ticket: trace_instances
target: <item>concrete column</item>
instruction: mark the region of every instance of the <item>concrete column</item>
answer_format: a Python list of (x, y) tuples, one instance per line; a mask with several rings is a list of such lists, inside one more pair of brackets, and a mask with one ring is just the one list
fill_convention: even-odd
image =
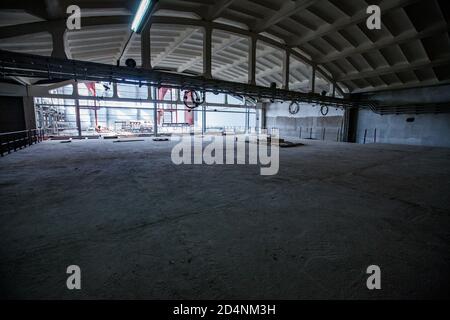
[(118, 93), (118, 84), (114, 82), (113, 85), (113, 98), (119, 98)]
[(344, 125), (343, 132), (344, 130), (343, 138), (344, 142), (348, 142), (355, 143), (356, 141), (356, 136), (358, 124), (358, 108), (354, 108), (350, 107), (345, 109), (344, 118)]
[(154, 111), (153, 118), (154, 116), (154, 136), (157, 137), (158, 135), (158, 105), (156, 101), (157, 101), (157, 90), (156, 86), (152, 86), (152, 93), (150, 97), (150, 93), (149, 91), (149, 96), (151, 99), (152, 97), (154, 101), (153, 105)]
[(245, 133), (248, 133), (249, 129), (249, 109), (250, 108), (246, 107), (245, 112)]
[(256, 52), (257, 40), (255, 36), (251, 36), (253, 37), (250, 37), (249, 46), (249, 50), (248, 57), (249, 61), (248, 68), (248, 83), (252, 85), (256, 85)]
[(51, 29), (52, 40), (53, 46), (52, 57), (57, 58), (61, 58), (66, 59), (68, 58), (65, 50), (66, 50), (65, 46), (66, 40), (65, 35), (66, 37), (66, 26), (64, 25), (60, 25), (62, 26), (58, 26)]
[(282, 73), (283, 79), (283, 89), (288, 90), (289, 90), (289, 80), (290, 58), (290, 53), (287, 49), (285, 52), (285, 55), (283, 61), (283, 75)]
[(256, 131), (259, 132), (262, 128), (263, 127), (262, 123), (263, 119), (262, 118), (263, 116), (261, 106), (263, 104), (259, 103), (257, 105), (256, 111), (255, 109), (256, 115)]
[(36, 120), (34, 104), (34, 97), (24, 97), (23, 100), (24, 115), (25, 127), (26, 130), (31, 130), (36, 129)]
[(136, 111), (136, 120), (139, 121), (140, 121), (142, 117), (141, 116), (141, 109), (137, 108)]
[(270, 103), (262, 103), (262, 108), (259, 110), (261, 110), (260, 117), (261, 129), (267, 129), (267, 122), (266, 113), (267, 109), (270, 105)]
[(206, 132), (206, 105), (203, 105), (202, 108), (202, 133), (205, 134)]
[(78, 136), (80, 137), (82, 136), (81, 121), (80, 108), (79, 103), (79, 99), (75, 99), (75, 103), (76, 119), (76, 123), (78, 132)]
[(151, 63), (151, 49), (150, 28), (150, 24), (147, 24), (144, 28), (141, 34), (141, 50), (142, 68), (146, 69), (150, 69), (152, 68)]
[(315, 93), (315, 88), (316, 72), (316, 66), (313, 65), (312, 68), (310, 83), (311, 85), (311, 92), (314, 93)]
[(109, 130), (110, 126), (110, 108), (106, 108), (105, 113), (106, 111), (106, 125)]
[(76, 81), (73, 86), (73, 94), (76, 98), (74, 99), (75, 103), (76, 122), (76, 124), (78, 132), (78, 136), (80, 137), (82, 136), (81, 123), (81, 118), (79, 102), (78, 96), (79, 97), (78, 87), (78, 83)]
[(191, 112), (193, 113), (194, 125), (196, 126), (199, 122), (199, 112), (196, 111), (198, 110), (192, 110)]
[(204, 28), (204, 34), (203, 55), (203, 74), (205, 78), (211, 79), (212, 77), (212, 29), (209, 25)]

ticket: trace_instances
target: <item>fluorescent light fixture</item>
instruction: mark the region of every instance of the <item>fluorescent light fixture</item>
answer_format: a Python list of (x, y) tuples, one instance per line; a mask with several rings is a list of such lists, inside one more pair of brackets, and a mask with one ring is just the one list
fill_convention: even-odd
[(134, 19), (131, 27), (132, 31), (138, 33), (138, 32), (142, 26), (142, 23), (149, 10), (152, 0), (141, 0), (139, 7)]

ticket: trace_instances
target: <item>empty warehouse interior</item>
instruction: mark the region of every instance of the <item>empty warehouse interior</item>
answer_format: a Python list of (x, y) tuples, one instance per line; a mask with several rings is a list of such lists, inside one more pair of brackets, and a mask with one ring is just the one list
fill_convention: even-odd
[(251, 300), (332, 300), (450, 299), (450, 10), (448, 0), (36, 0), (0, 1), (0, 298), (8, 300), (50, 299)]

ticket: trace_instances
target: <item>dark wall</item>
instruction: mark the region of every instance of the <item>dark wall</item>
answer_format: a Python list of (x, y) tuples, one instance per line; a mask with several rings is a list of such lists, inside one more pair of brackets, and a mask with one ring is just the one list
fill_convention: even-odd
[(344, 141), (348, 142), (353, 143), (357, 142), (358, 122), (358, 118), (359, 110), (356, 108), (348, 108), (346, 112), (345, 117), (348, 117), (347, 126), (347, 132), (346, 141), (344, 137)]
[(375, 101), (385, 105), (406, 105), (410, 104), (415, 105), (421, 105), (437, 103), (450, 103), (450, 85), (440, 85), (440, 86), (417, 88), (394, 90), (388, 90), (379, 92), (355, 94), (351, 97), (358, 99)]
[(23, 98), (21, 97), (8, 97), (0, 96), (0, 132), (9, 132), (26, 130), (25, 116)]

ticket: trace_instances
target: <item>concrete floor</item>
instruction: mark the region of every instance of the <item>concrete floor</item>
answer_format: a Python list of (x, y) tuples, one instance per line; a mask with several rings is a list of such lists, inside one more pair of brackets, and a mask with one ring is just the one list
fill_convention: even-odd
[[(70, 144), (46, 142), (0, 159), (0, 297), (5, 298), (142, 298), (165, 299), (306, 299), (329, 298), (361, 299), (382, 298), (448, 298), (450, 294), (450, 149), (384, 145), (356, 145), (306, 141), (307, 146), (281, 150), (280, 173), (276, 176), (260, 176), (257, 166), (174, 166), (170, 160), (171, 142), (148, 141), (116, 144), (111, 141), (75, 141)], [(74, 263), (82, 268), (82, 291), (66, 290), (66, 267)], [(369, 291), (366, 287), (366, 268), (374, 263), (382, 269), (382, 291)]]

